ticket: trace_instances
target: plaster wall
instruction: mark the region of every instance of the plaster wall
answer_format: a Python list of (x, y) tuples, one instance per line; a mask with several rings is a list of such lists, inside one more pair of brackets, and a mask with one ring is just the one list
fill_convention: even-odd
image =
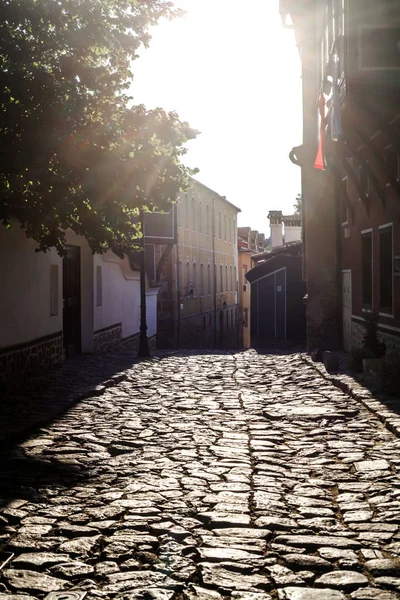
[[(103, 255), (94, 255), (94, 330), (96, 331), (110, 327), (118, 323), (122, 323), (122, 338), (127, 337), (139, 331), (140, 319), (140, 272), (132, 270), (126, 257), (122, 260), (110, 251)], [(101, 296), (99, 296), (98, 283), (98, 267), (101, 267)]]
[[(61, 259), (53, 248), (45, 253), (35, 253), (36, 243), (27, 238), (24, 231), (17, 223), (13, 223), (12, 229), (8, 230), (0, 225), (0, 279), (1, 283), (0, 304), (0, 349), (26, 343), (45, 336), (53, 334), (62, 330), (62, 267)], [(50, 317), (50, 271), (53, 264), (58, 266), (58, 314)]]
[(282, 223), (277, 223), (279, 224), (272, 224), (270, 225), (271, 231), (271, 249), (272, 249), (283, 246), (283, 227)]
[(289, 226), (285, 225), (284, 230), (285, 244), (292, 242), (301, 241), (302, 233), (302, 227), (300, 226)]

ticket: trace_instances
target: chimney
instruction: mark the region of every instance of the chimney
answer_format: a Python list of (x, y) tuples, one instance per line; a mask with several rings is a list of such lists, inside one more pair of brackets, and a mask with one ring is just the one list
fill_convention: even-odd
[(293, 242), (301, 241), (302, 237), (302, 224), (301, 215), (292, 215), (288, 216), (284, 216), (283, 219), (285, 235), (285, 244)]
[(282, 215), (282, 211), (270, 211), (268, 215), (268, 219), (270, 220), (271, 238), (271, 250), (283, 246), (283, 238)]

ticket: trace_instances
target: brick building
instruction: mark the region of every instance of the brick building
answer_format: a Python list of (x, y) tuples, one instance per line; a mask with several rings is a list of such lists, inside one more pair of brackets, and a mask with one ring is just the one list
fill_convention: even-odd
[(399, 163), (400, 147), (400, 110), (399, 106), (400, 82), (400, 4), (394, 0), (281, 0), (281, 12), (284, 25), (294, 27), (297, 42), (301, 50), (303, 91), (303, 145), (292, 149), (289, 157), (302, 168), (303, 225), (304, 237), (304, 273), (307, 283), (307, 333), (309, 349), (343, 347), (348, 350), (360, 345), (363, 335), (366, 314), (371, 311), (379, 314), (379, 333), (386, 343), (388, 357), (393, 360), (400, 360), (400, 281), (399, 272), (400, 240), (399, 227), (400, 205)]
[(164, 265), (159, 283), (161, 287), (158, 297), (158, 347), (205, 348), (221, 347), (230, 348), (238, 347), (238, 284), (237, 215), (240, 210), (223, 197), (196, 180), (192, 178), (190, 188), (178, 197), (177, 224), (177, 241)]

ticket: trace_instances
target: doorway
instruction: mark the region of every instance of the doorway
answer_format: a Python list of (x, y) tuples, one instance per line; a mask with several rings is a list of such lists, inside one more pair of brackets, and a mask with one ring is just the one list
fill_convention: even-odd
[(63, 346), (64, 358), (67, 359), (81, 352), (81, 258), (79, 246), (67, 245), (65, 248), (66, 253), (63, 259)]

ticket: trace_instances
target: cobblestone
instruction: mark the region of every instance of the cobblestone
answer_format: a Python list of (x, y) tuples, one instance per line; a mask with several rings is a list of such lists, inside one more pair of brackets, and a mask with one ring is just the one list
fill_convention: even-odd
[(72, 407), (73, 392), (68, 387), (71, 369), (57, 375), (56, 391), (46, 388), (47, 407), (54, 394), (63, 396), (56, 420), (44, 422), (41, 403), (39, 428), (22, 438), (15, 415), (12, 424), (14, 446), (4, 442), (1, 451), (0, 549), (15, 555), (2, 571), (0, 600), (41, 600), (50, 591), (84, 590), (88, 599), (147, 600), (205, 600), (233, 598), (240, 600), (392, 600), (400, 597), (400, 478), (397, 470), (400, 463), (400, 442), (364, 404), (340, 391), (299, 354), (267, 355), (250, 351), (234, 354), (173, 354), (128, 366), (127, 356), (114, 356), (102, 381), (103, 360), (91, 360), (90, 378), (77, 374), (71, 385), (76, 389), (80, 377), (86, 390), (75, 395), (82, 399)]

